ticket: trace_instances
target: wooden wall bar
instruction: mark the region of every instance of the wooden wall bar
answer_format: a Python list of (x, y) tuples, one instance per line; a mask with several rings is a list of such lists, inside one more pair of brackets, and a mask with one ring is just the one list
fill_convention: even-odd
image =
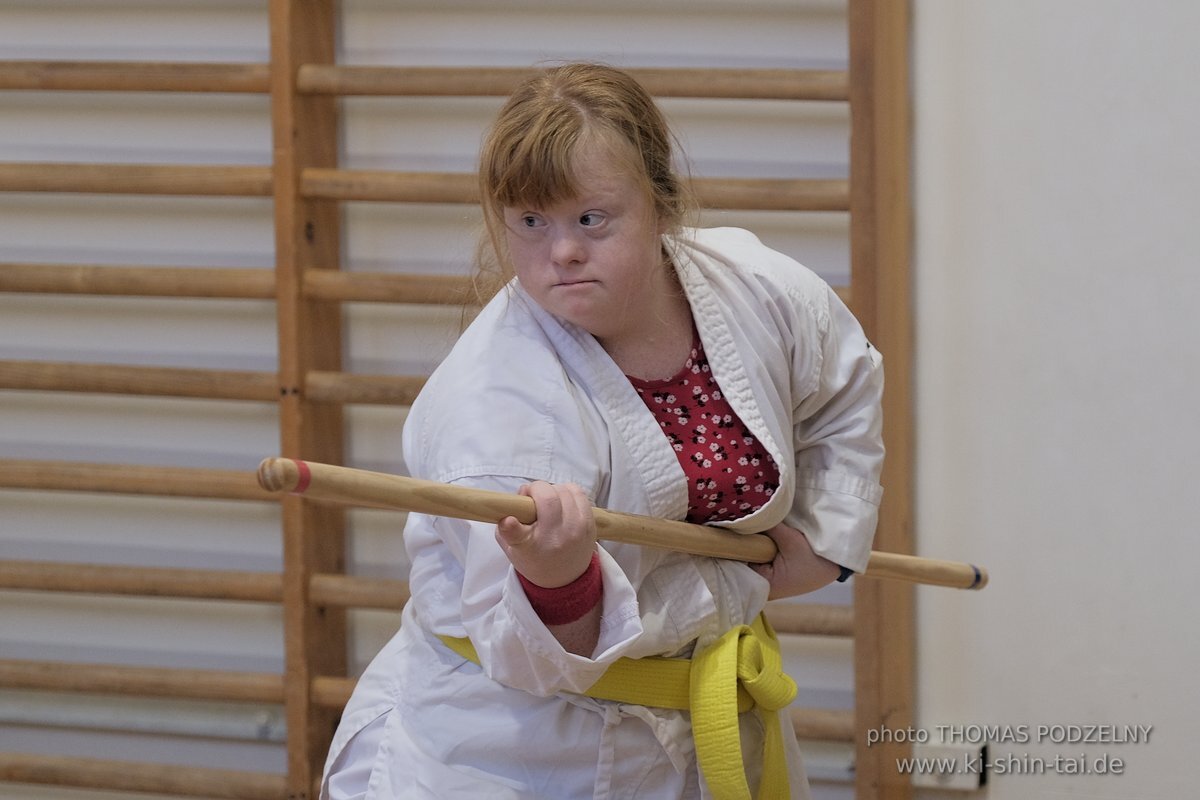
[(0, 461), (0, 488), (40, 491), (93, 492), (232, 500), (250, 500), (266, 501), (275, 499), (259, 487), (254, 472), (196, 468), (10, 459)]
[[(531, 70), (522, 68), (377, 67), (309, 64), (300, 68), (297, 86), (302, 93), (353, 96), (506, 96)], [(635, 69), (630, 70), (652, 94), (661, 97), (835, 101), (848, 99), (847, 76), (844, 71), (769, 69)]]
[[(342, 405), (315, 402), (303, 392), (306, 375), (313, 370), (341, 372), (343, 325), (340, 303), (307, 298), (302, 291), (305, 273), (314, 270), (338, 270), (342, 243), (340, 210), (335, 202), (303, 195), (300, 175), (308, 168), (335, 168), (338, 162), (338, 108), (335, 97), (300, 95), (295, 84), (301, 64), (334, 64), (338, 18), (335, 0), (272, 0), (269, 4), (274, 185), (275, 239), (281, 448), (284, 456), (342, 464), (344, 456), (344, 429)], [(291, 797), (305, 797), (319, 777), (339, 710), (313, 704), (309, 693), (312, 680), (319, 676), (347, 675), (347, 620), (344, 608), (316, 606), (309, 598), (309, 582), (313, 573), (344, 573), (346, 520), (344, 510), (294, 497), (283, 500), (285, 707), (288, 733), (287, 784)]]
[(0, 389), (101, 393), (275, 402), (279, 399), (279, 380), (274, 373), (246, 371), (148, 367), (68, 362), (43, 362), (2, 360), (0, 364)]
[[(308, 168), (302, 174), (302, 192), (305, 197), (347, 201), (377, 201), (474, 204), (479, 202), (476, 175), (463, 173), (412, 173), (379, 171)], [(692, 183), (701, 204), (710, 208), (749, 210), (849, 211), (849, 183), (841, 180), (795, 179), (775, 179), (695, 178)]]
[(239, 64), (108, 61), (25, 61), (0, 62), (0, 90), (164, 92), (237, 93), (265, 93), (269, 91), (269, 67), (265, 64)]
[(210, 769), (139, 762), (130, 762), (72, 757), (58, 757), (0, 753), (0, 781), (108, 790), (118, 792), (156, 793), (185, 797), (218, 798), (222, 800), (295, 800), (299, 797), (308, 797), (308, 789), (299, 795), (289, 792), (284, 777), (263, 773)]
[(463, 304), (467, 298), (470, 284), (468, 279), (454, 276), (393, 274), (387, 273), (349, 273), (330, 270), (310, 270), (304, 274), (302, 290), (305, 297), (316, 300), (380, 302), (447, 305), (457, 306)]
[(7, 263), (0, 266), (0, 292), (194, 298), (275, 299), (274, 274), (266, 269), (195, 268), (132, 266), (36, 264), (30, 263)]
[[(905, 554), (913, 553), (912, 349), (913, 345), (912, 293), (910, 276), (909, 107), (909, 4), (878, 0), (850, 2), (851, 50), (851, 275), (856, 313), (884, 355), (887, 377), (884, 399), (886, 461), (883, 478), (885, 490), (875, 542), (876, 549)], [(890, 581), (855, 581), (855, 669), (856, 727), (860, 732), (881, 727), (897, 731), (911, 726), (915, 688), (913, 587)], [(896, 770), (897, 759), (911, 755), (911, 743), (889, 742), (869, 747), (864, 735), (856, 743), (856, 796), (881, 800), (907, 800), (913, 795), (909, 776)]]
[(202, 700), (262, 703), (283, 703), (283, 677), (278, 674), (209, 670), (120, 666), (97, 664), (2, 659), (0, 663), (0, 684), (8, 688)]
[[(269, 0), (270, 60), (267, 64), (58, 61), (0, 61), (0, 90), (269, 94), (271, 105), (274, 161), (268, 166), (28, 163), (0, 163), (0, 191), (271, 198), (274, 213), (275, 269), (0, 263), (0, 292), (70, 295), (273, 300), (277, 308), (278, 372), (191, 369), (40, 361), (0, 360), (0, 389), (220, 399), (277, 404), (282, 455), (329, 463), (344, 461), (343, 407), (349, 404), (409, 405), (423, 384), (424, 376), (350, 374), (342, 371), (343, 302), (460, 305), (467, 290), (465, 278), (340, 271), (343, 202), (477, 203), (473, 174), (342, 169), (338, 157), (338, 98), (345, 96), (500, 96), (511, 90), (527, 69), (350, 66), (335, 64), (336, 3), (332, 0)], [(346, 610), (353, 608), (399, 609), (409, 597), (405, 581), (345, 576), (345, 512), (334, 505), (290, 496), (282, 502), (283, 573), (163, 569), (0, 561), (0, 589), (202, 599), (217, 602), (282, 603), (285, 613), (285, 670), (274, 674), (0, 660), (0, 687), (284, 704), (289, 732), (286, 776), (0, 753), (0, 780), (195, 796), (303, 800), (312, 795), (337, 716), (354, 683), (347, 673)], [(853, 127), (850, 180), (698, 178), (696, 190), (704, 206), (725, 209), (850, 212), (852, 286), (839, 288), (887, 357), (888, 489), (876, 549), (911, 552), (910, 327), (908, 266), (907, 11), (885, 0), (850, 0), (850, 70), (632, 69), (657, 96), (849, 102)], [(793, 708), (792, 721), (801, 737), (856, 745), (856, 797), (907, 799), (912, 791), (890, 765), (901, 749), (866, 746), (860, 730), (911, 720), (913, 671), (911, 589), (898, 583), (859, 581), (852, 607), (772, 603), (767, 613), (779, 633), (800, 636), (854, 636), (856, 710), (848, 712)], [(40, 491), (98, 492), (270, 502), (251, 473), (195, 468), (0, 460), (0, 488)]]
[(15, 192), (47, 192), (208, 196), (245, 196), (268, 197), (272, 194), (271, 171), (270, 167), (126, 164), (48, 163), (0, 163), (0, 191)]
[[(247, 93), (267, 93), (270, 89), (268, 64), (89, 61), (68, 62), (27, 60), (0, 62), (0, 90)], [(296, 89), (303, 94), (349, 96), (506, 96), (531, 70), (519, 68), (351, 66), (310, 63), (299, 66)], [(661, 97), (843, 101), (849, 98), (847, 72), (839, 70), (637, 68), (630, 71), (654, 94)]]
[[(0, 164), (0, 191), (170, 195), (271, 196), (271, 171), (267, 168), (246, 166), (208, 167), (177, 165), (33, 163), (29, 164)], [(303, 199), (319, 200), (467, 204), (479, 202), (475, 175), (464, 173), (415, 173), (308, 167), (302, 168), (299, 187)], [(697, 178), (692, 181), (701, 204), (711, 208), (749, 210), (849, 211), (849, 184), (844, 180)]]
[(102, 565), (82, 563), (44, 562), (6, 560), (0, 563), (0, 588), (9, 589), (178, 598), (207, 599), (246, 602), (280, 602), (282, 598), (282, 580), (277, 573)]

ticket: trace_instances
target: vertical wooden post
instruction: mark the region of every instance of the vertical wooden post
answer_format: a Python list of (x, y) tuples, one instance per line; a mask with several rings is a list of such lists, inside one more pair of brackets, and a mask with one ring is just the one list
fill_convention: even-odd
[[(337, 302), (305, 300), (300, 290), (306, 269), (338, 269), (341, 237), (339, 209), (334, 201), (313, 201), (300, 196), (300, 174), (305, 167), (336, 167), (337, 161), (338, 102), (331, 96), (301, 96), (295, 89), (299, 65), (334, 63), (337, 0), (270, 0), (271, 79), (280, 399), (281, 451), (287, 456), (331, 463), (343, 463), (343, 423), (340, 405), (311, 403), (304, 395), (305, 375), (312, 370), (341, 370), (341, 311)], [(290, 800), (306, 800), (319, 773), (336, 723), (337, 711), (315, 707), (309, 696), (313, 677), (346, 674), (346, 615), (343, 609), (312, 606), (307, 588), (313, 572), (341, 572), (344, 568), (344, 511), (292, 497), (283, 502), (285, 697), (288, 732), (288, 791)]]
[[(911, 375), (913, 334), (910, 259), (909, 3), (905, 0), (850, 0), (851, 212), (852, 305), (885, 358), (884, 434), (887, 453), (883, 479), (885, 490), (875, 547), (884, 551), (912, 553), (913, 464)], [(855, 588), (856, 797), (860, 800), (907, 800), (913, 795), (909, 776), (899, 774), (895, 760), (910, 753), (906, 744), (866, 745), (865, 732), (871, 728), (906, 729), (912, 724), (914, 692), (914, 589), (899, 581), (857, 581)]]

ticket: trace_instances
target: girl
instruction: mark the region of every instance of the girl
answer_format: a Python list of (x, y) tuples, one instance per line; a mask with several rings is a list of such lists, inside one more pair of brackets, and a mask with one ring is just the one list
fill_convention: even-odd
[[(405, 532), (412, 595), (399, 631), (362, 676), (332, 742), (321, 797), (487, 799), (809, 797), (796, 741), (783, 712), (795, 688), (778, 670), (778, 645), (759, 615), (768, 599), (805, 593), (866, 567), (881, 493), (880, 359), (847, 309), (819, 277), (740, 230), (685, 228), (686, 190), (672, 168), (671, 135), (654, 101), (629, 75), (603, 65), (571, 64), (542, 71), (523, 84), (503, 107), (482, 148), (479, 171), (486, 228), (483, 263), (506, 281), (466, 331), (414, 404), (404, 430), (404, 458), (414, 477), (530, 495), (538, 520), (530, 526), (509, 518), (496, 525), (411, 514)], [(779, 547), (772, 564), (754, 565), (596, 540), (591, 506), (719, 525), (741, 533), (767, 532)]]

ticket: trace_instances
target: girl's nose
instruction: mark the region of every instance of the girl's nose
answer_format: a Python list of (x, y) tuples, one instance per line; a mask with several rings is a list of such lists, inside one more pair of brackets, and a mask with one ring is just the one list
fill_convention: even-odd
[(581, 263), (585, 260), (586, 252), (584, 245), (579, 236), (570, 231), (565, 231), (555, 236), (551, 250), (551, 258), (555, 264), (563, 266)]

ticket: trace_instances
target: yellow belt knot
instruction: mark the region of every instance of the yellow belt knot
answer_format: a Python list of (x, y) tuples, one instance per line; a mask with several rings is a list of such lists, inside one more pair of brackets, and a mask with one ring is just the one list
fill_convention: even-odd
[(693, 657), (690, 686), (692, 726), (698, 762), (713, 797), (719, 800), (747, 800), (751, 797), (740, 746), (738, 714), (756, 708), (762, 719), (765, 732), (763, 770), (757, 797), (766, 799), (790, 797), (784, 742), (778, 711), (792, 702), (798, 690), (794, 681), (783, 672), (778, 640), (764, 617), (760, 615), (752, 625), (742, 625), (728, 631), (712, 645)]

